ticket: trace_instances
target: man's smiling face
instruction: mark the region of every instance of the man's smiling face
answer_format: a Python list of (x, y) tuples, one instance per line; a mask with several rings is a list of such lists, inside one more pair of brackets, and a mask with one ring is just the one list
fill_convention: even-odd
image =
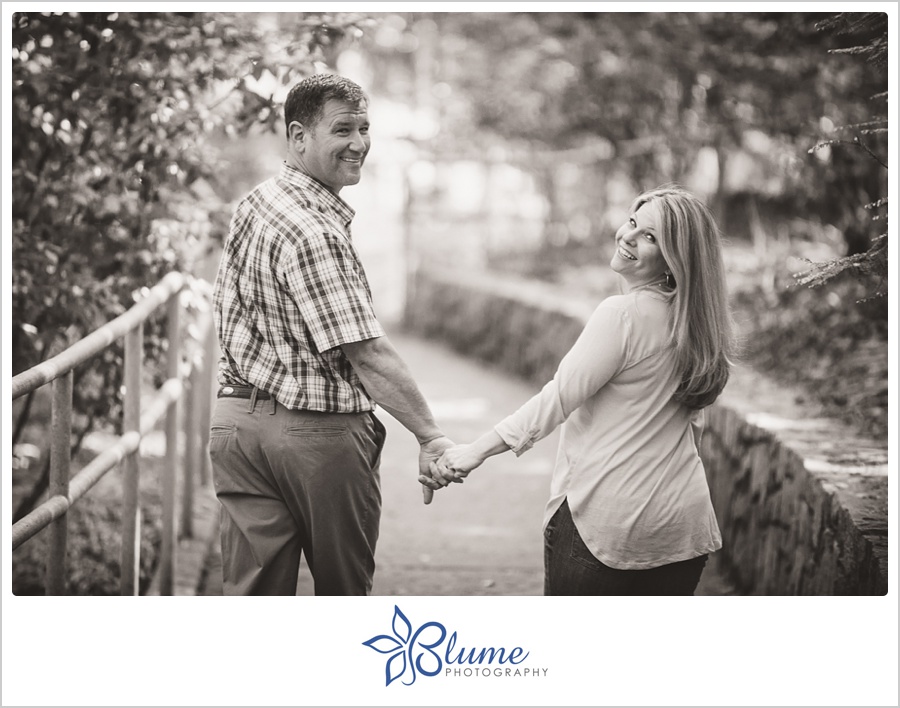
[(358, 105), (332, 99), (327, 101), (322, 111), (322, 116), (316, 124), (311, 127), (304, 126), (303, 133), (297, 155), (298, 167), (337, 194), (342, 187), (359, 183), (361, 175), (361, 168), (370, 147), (369, 122), (365, 103)]

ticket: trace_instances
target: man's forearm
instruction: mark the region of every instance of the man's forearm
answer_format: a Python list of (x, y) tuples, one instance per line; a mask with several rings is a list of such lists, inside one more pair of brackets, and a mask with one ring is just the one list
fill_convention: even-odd
[(369, 395), (392, 416), (415, 435), (420, 444), (442, 436), (442, 432), (435, 422), (431, 411), (405, 363), (385, 336), (375, 339), (346, 345), (342, 347)]

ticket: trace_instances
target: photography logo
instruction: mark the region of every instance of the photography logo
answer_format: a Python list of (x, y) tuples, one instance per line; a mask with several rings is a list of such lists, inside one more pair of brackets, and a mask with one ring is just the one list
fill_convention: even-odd
[(533, 677), (546, 677), (548, 669), (522, 665), (531, 653), (520, 647), (466, 648), (460, 644), (456, 630), (449, 634), (446, 627), (439, 622), (433, 621), (426, 622), (413, 631), (413, 625), (396, 604), (391, 625), (392, 634), (379, 634), (361, 643), (385, 657), (385, 687), (400, 679), (404, 685), (411, 686), (419, 676), (432, 677), (441, 676), (452, 679), (482, 677), (486, 679), (515, 679)]

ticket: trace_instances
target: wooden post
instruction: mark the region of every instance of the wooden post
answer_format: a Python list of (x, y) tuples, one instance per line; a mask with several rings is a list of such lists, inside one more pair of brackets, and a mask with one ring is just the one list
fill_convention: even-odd
[(182, 482), (183, 486), (182, 499), (181, 535), (186, 538), (193, 538), (193, 524), (194, 480), (198, 473), (198, 468), (200, 464), (200, 446), (199, 393), (202, 370), (192, 367), (188, 385), (187, 395), (185, 405), (185, 451)]
[(200, 475), (199, 480), (201, 485), (206, 486), (211, 483), (211, 463), (209, 455), (209, 444), (213, 394), (217, 375), (217, 356), (218, 350), (216, 333), (212, 314), (210, 314), (205, 339), (205, 347), (203, 357), (203, 370), (200, 379), (202, 383), (201, 390), (201, 433), (202, 437)]
[[(121, 595), (137, 595), (139, 591), (140, 531), (139, 487), (140, 449), (126, 456), (123, 467), (123, 536), (121, 552)], [(123, 417), (123, 433), (136, 432), (140, 434), (141, 378), (143, 351), (143, 324), (141, 323), (125, 335), (125, 395)]]
[[(160, 569), (160, 595), (173, 595), (175, 537), (176, 533), (175, 524), (176, 488), (179, 464), (179, 400), (172, 402), (166, 417), (165, 430), (166, 449), (164, 469), (162, 475), (162, 502), (163, 506)], [(180, 291), (176, 291), (168, 302), (167, 313), (167, 379), (179, 379), (180, 371), (181, 346), (180, 309)]]
[[(70, 371), (52, 382), (53, 396), (51, 418), (51, 440), (49, 494), (50, 498), (57, 496), (68, 497), (71, 453), (71, 424), (73, 381), (73, 372)], [(64, 514), (50, 524), (45, 590), (46, 595), (66, 595), (67, 522), (68, 514)]]

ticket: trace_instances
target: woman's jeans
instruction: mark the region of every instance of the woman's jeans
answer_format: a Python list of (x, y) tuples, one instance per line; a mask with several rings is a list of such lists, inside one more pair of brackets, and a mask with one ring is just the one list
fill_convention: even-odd
[(598, 560), (585, 545), (574, 524), (567, 502), (565, 500), (545, 528), (544, 539), (545, 595), (693, 595), (708, 557), (704, 555), (687, 560), (644, 570), (620, 570), (611, 568)]

